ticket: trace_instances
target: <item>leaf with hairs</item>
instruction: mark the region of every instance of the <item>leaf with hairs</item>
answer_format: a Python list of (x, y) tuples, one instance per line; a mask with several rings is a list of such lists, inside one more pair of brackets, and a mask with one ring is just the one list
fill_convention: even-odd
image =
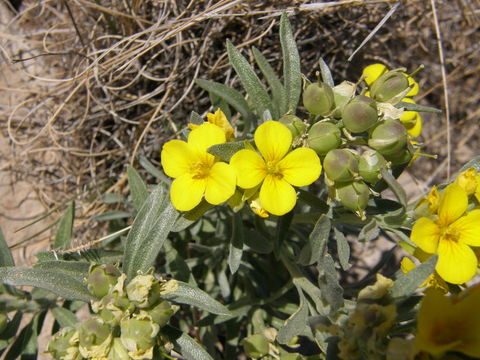
[(294, 115), (298, 104), (301, 92), (302, 83), (299, 54), (291, 29), (287, 14), (283, 13), (280, 20), (280, 37), (284, 66), (284, 84), (286, 92), (288, 106), (286, 111), (291, 111)]

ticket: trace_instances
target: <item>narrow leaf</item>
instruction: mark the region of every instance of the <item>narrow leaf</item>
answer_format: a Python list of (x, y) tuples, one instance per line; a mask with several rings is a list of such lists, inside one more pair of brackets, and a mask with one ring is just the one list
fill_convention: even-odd
[(86, 262), (68, 261), (59, 260), (57, 261), (51, 261), (41, 262), (34, 265), (35, 269), (49, 270), (64, 274), (72, 277), (81, 283), (88, 276), (88, 272), (91, 264)]
[(442, 113), (442, 111), (438, 109), (431, 107), (429, 107), (412, 103), (403, 102), (399, 102), (399, 103), (395, 105), (395, 107), (400, 108), (404, 108), (405, 111), (430, 112), (433, 113)]
[(389, 170), (382, 166), (381, 170), (381, 174), (383, 178), (386, 182), (397, 198), (402, 206), (405, 208), (407, 204), (407, 197), (404, 189), (403, 188), (397, 181), (390, 172)]
[(251, 66), (248, 62), (233, 45), (230, 41), (227, 40), (227, 51), (230, 63), (239, 77), (241, 82), (257, 111), (257, 114), (260, 118), (266, 109), (272, 112), (272, 104), (268, 93)]
[(2, 231), (0, 227), (0, 267), (13, 266), (15, 265), (14, 260), (7, 243), (5, 239)]
[(379, 236), (380, 230), (375, 219), (373, 218), (366, 224), (365, 225), (361, 230), (358, 236), (358, 240), (361, 241), (369, 242), (375, 239)]
[(337, 251), (340, 264), (342, 267), (342, 269), (346, 271), (350, 268), (349, 260), (350, 256), (350, 247), (348, 242), (344, 234), (335, 228), (334, 229), (334, 235), (337, 245)]
[(247, 228), (248, 229), (244, 229), (245, 233), (244, 242), (249, 248), (255, 252), (265, 254), (271, 253), (273, 250), (273, 243), (267, 238), (258, 232)]
[(459, 171), (459, 173), (465, 171), (470, 168), (473, 168), (477, 170), (477, 172), (480, 171), (480, 156), (476, 156), (478, 157), (475, 157), (466, 163)]
[(180, 330), (168, 325), (162, 328), (162, 332), (171, 340), (175, 347), (175, 350), (181, 354), (184, 359), (189, 360), (214, 360), (207, 352), (204, 348), (187, 334), (180, 331)]
[(421, 286), (424, 281), (432, 274), (435, 268), (438, 259), (438, 255), (434, 255), (428, 260), (417, 267), (408, 273), (399, 275), (392, 288), (391, 293), (393, 297), (399, 297), (408, 296), (414, 293), (417, 288)]
[(60, 325), (62, 327), (73, 327), (79, 321), (75, 314), (71, 311), (65, 308), (61, 307), (56, 307), (51, 310), (53, 315), (55, 319)]
[(162, 298), (166, 300), (171, 301), (182, 304), (185, 304), (197, 307), (202, 310), (207, 311), (214, 314), (221, 315), (230, 315), (230, 311), (223, 305), (214, 299), (209, 295), (205, 292), (198, 288), (189, 284), (183, 282), (177, 281), (179, 287), (173, 291), (168, 293), (162, 294)]
[(194, 111), (193, 110), (190, 114), (190, 118), (189, 122), (196, 125), (200, 125), (203, 124), (204, 120), (203, 119), (199, 114)]
[(323, 269), (324, 284), (324, 288), (322, 292), (326, 300), (330, 304), (331, 312), (335, 312), (344, 305), (343, 292), (343, 288), (339, 284), (337, 277), (337, 274), (334, 261), (330, 254), (326, 254), (321, 261), (321, 268), (319, 265), (319, 273), (321, 274)]
[(312, 264), (316, 262), (323, 256), (329, 236), (331, 227), (331, 223), (329, 218), (325, 215), (321, 215), (316, 223), (314, 228), (312, 232), (309, 237), (308, 241), (302, 249), (300, 253), (298, 262), (303, 265), (307, 266)]
[(253, 47), (253, 54), (257, 64), (265, 77), (270, 87), (272, 94), (274, 104), (276, 105), (273, 110), (273, 117), (277, 119), (284, 115), (287, 111), (287, 107), (286, 94), (285, 88), (277, 76), (275, 72), (267, 60), (259, 50)]
[(332, 87), (334, 87), (335, 86), (331, 72), (328, 66), (324, 60), (322, 59), (324, 58), (320, 58), (319, 62), (321, 74), (323, 82)]
[(130, 192), (132, 199), (134, 208), (139, 211), (142, 205), (147, 198), (149, 194), (146, 185), (143, 180), (139, 174), (132, 166), (128, 165), (127, 170), (128, 181)]
[(207, 152), (213, 155), (218, 157), (222, 160), (228, 162), (235, 153), (245, 148), (245, 141), (238, 141), (236, 142), (229, 142), (221, 144), (214, 145), (208, 148)]
[(130, 218), (132, 215), (128, 212), (114, 210), (116, 211), (109, 211), (92, 217), (92, 220), (101, 221), (108, 221), (122, 219)]
[(300, 60), (298, 51), (291, 29), (288, 19), (287, 14), (283, 13), (280, 20), (280, 37), (284, 66), (284, 84), (286, 92), (288, 106), (286, 111), (290, 111), (294, 114), (297, 107), (300, 96), (302, 83), (300, 65)]
[(152, 192), (144, 203), (136, 217), (128, 234), (126, 242), (123, 263), (123, 271), (128, 275), (136, 276), (136, 269), (133, 269), (134, 266), (133, 261), (134, 257), (136, 256), (143, 241), (148, 235), (148, 234), (155, 223), (166, 204), (166, 197), (164, 189), (160, 186), (156, 186), (158, 187)]
[(245, 129), (248, 129), (252, 120), (254, 118), (252, 113), (249, 108), (248, 104), (241, 93), (220, 83), (210, 81), (201, 79), (196, 79), (196, 84), (202, 88), (207, 91), (215, 94), (223, 99), (240, 113), (245, 122)]
[(140, 156), (138, 160), (140, 166), (141, 166), (150, 174), (165, 184), (170, 185), (171, 181), (166, 175), (153, 164), (144, 156)]
[(138, 246), (133, 252), (129, 253), (130, 266), (126, 272), (127, 278), (131, 279), (136, 275), (138, 271), (146, 272), (154, 265), (156, 258), (173, 227), (178, 216), (178, 213), (170, 203), (169, 203), (165, 209), (159, 214), (155, 222), (144, 237), (138, 239)]
[(60, 219), (53, 245), (55, 249), (67, 249), (71, 247), (71, 242), (73, 230), (73, 226), (75, 213), (75, 206), (74, 201), (71, 201), (68, 206), (65, 212)]
[(230, 240), (228, 262), (229, 267), (231, 273), (233, 274), (238, 270), (241, 260), (243, 252), (244, 236), (242, 219), (240, 213), (235, 213), (232, 219), (232, 235)]
[(92, 297), (85, 284), (68, 275), (51, 270), (33, 268), (11, 267), (0, 268), (0, 281), (6, 284), (18, 286), (33, 286), (52, 291), (58, 295), (71, 300), (78, 300), (88, 302)]
[(281, 327), (278, 333), (277, 338), (278, 342), (282, 344), (286, 344), (290, 342), (293, 337), (303, 334), (307, 326), (308, 316), (308, 307), (305, 301), (304, 295), (300, 292), (300, 303), (299, 307), (296, 312), (289, 317), (283, 327)]

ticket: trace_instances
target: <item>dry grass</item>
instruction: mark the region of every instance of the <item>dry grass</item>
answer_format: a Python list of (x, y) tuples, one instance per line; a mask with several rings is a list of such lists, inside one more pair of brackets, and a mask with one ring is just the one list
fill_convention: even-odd
[[(430, 184), (445, 180), (448, 167), (454, 170), (478, 152), (479, 84), (479, 0), (457, 0), (447, 1), (405, 0), (379, 31), (349, 63), (347, 59), (396, 2), (387, 0), (355, 1), (335, 1), (313, 6), (304, 1), (275, 1), (207, 1), (111, 0), (98, 3), (92, 0), (54, 0), (24, 1), (21, 11), (0, 29), (0, 53), (4, 61), (0, 65), (0, 104), (1, 134), (9, 140), (11, 152), (2, 158), (1, 169), (10, 172), (12, 183), (22, 180), (30, 182), (45, 209), (53, 209), (73, 197), (77, 198), (77, 240), (83, 243), (101, 235), (103, 227), (91, 227), (90, 217), (107, 210), (100, 197), (105, 192), (127, 193), (124, 166), (143, 155), (158, 165), (160, 147), (165, 140), (175, 135), (186, 123), (192, 109), (203, 114), (211, 105), (205, 93), (193, 84), (196, 78), (205, 78), (238, 86), (234, 74), (227, 63), (225, 40), (229, 39), (240, 48), (257, 46), (277, 70), (281, 70), (281, 55), (277, 33), (279, 12), (288, 9), (300, 52), (304, 74), (313, 79), (321, 55), (332, 68), (335, 80), (357, 79), (362, 66), (378, 60), (392, 67), (405, 67), (412, 71), (423, 63), (426, 69), (417, 76), (421, 86), (420, 104), (445, 109), (444, 87), (448, 85), (450, 130), (441, 115), (424, 115), (424, 134), (425, 152), (439, 154), (439, 160), (421, 159), (411, 171), (420, 193)], [(442, 40), (443, 59), (439, 56), (437, 32)], [(431, 4), (435, 5), (438, 22), (434, 21)], [(451, 149), (446, 145), (448, 133), (451, 139)], [(446, 76), (442, 80), (442, 66)]]

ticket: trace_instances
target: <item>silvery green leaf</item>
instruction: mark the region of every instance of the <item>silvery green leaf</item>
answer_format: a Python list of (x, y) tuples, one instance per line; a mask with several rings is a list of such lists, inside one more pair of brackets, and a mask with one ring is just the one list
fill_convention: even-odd
[(195, 124), (196, 125), (200, 125), (204, 123), (204, 121), (202, 117), (197, 112), (193, 111), (190, 114), (190, 118), (189, 123)]
[(128, 181), (130, 192), (135, 210), (139, 211), (142, 205), (148, 196), (149, 194), (145, 183), (141, 177), (138, 173), (132, 166), (128, 165), (127, 170)]
[(41, 269), (46, 270), (57, 271), (70, 276), (82, 283), (84, 279), (88, 277), (88, 272), (91, 264), (87, 262), (67, 261), (59, 260), (50, 261), (40, 262), (34, 265), (34, 269)]
[(231, 273), (233, 274), (238, 270), (241, 260), (243, 252), (244, 236), (242, 219), (240, 213), (235, 213), (233, 217), (232, 226), (232, 235), (230, 239), (228, 263)]
[(287, 99), (287, 111), (291, 111), (294, 115), (295, 113), (301, 93), (302, 82), (300, 66), (300, 60), (298, 51), (291, 29), (287, 14), (283, 13), (280, 20), (280, 40), (282, 49), (283, 61), (284, 83)]
[(388, 185), (404, 208), (407, 206), (407, 197), (405, 191), (388, 169), (384, 167), (381, 168), (381, 173), (382, 177)]
[(51, 310), (53, 315), (55, 319), (60, 325), (62, 327), (73, 327), (79, 321), (75, 314), (69, 310), (65, 308), (61, 307), (56, 307)]
[(162, 333), (164, 333), (174, 345), (176, 351), (180, 353), (184, 359), (189, 360), (213, 360), (212, 358), (202, 346), (187, 334), (180, 331), (180, 330), (169, 325), (162, 328)]
[(412, 103), (404, 102), (401, 101), (395, 105), (395, 107), (400, 108), (405, 108), (403, 109), (407, 111), (426, 112), (437, 113), (441, 113), (443, 112), (439, 109), (438, 109), (431, 107), (424, 106)]
[(424, 281), (434, 272), (436, 264), (438, 259), (438, 255), (435, 255), (408, 273), (406, 274), (400, 274), (395, 282), (391, 290), (392, 297), (398, 297), (409, 296), (414, 293), (417, 288), (421, 286)]
[(358, 236), (358, 240), (361, 241), (369, 242), (377, 238), (379, 235), (380, 230), (375, 219), (371, 218), (362, 228)]
[(224, 161), (228, 162), (235, 153), (245, 148), (245, 141), (238, 141), (236, 142), (228, 142), (221, 144), (217, 144), (212, 146), (207, 149), (207, 152), (219, 158)]
[(286, 344), (290, 342), (293, 337), (300, 335), (304, 333), (308, 325), (308, 307), (304, 296), (302, 292), (299, 292), (300, 298), (300, 302), (299, 307), (296, 312), (291, 315), (286, 321), (284, 325), (279, 330), (277, 337), (277, 341), (282, 344)]
[(331, 227), (331, 223), (329, 218), (325, 215), (321, 215), (316, 223), (314, 228), (312, 232), (309, 237), (308, 241), (302, 249), (299, 256), (299, 263), (306, 266), (312, 264), (316, 262), (323, 256), (329, 236)]
[(319, 62), (321, 74), (323, 82), (332, 87), (332, 88), (335, 86), (331, 72), (328, 66), (323, 59), (324, 58), (320, 58)]
[(71, 201), (68, 206), (65, 212), (60, 219), (53, 245), (55, 249), (67, 249), (71, 247), (71, 242), (73, 229), (73, 225), (75, 213), (75, 206), (74, 201)]
[(350, 255), (350, 248), (347, 240), (343, 233), (338, 230), (339, 229), (334, 228), (334, 235), (337, 245), (337, 249), (340, 265), (341, 265), (343, 270), (347, 271), (350, 267), (349, 261)]

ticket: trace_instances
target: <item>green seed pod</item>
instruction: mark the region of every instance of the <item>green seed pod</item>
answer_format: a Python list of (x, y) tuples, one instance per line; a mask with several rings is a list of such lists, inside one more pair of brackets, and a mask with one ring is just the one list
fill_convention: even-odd
[(65, 327), (53, 335), (47, 346), (46, 352), (52, 355), (53, 359), (80, 359), (80, 356), (77, 342), (78, 338), (78, 332), (74, 329), (70, 327)]
[(364, 210), (367, 206), (368, 201), (370, 192), (368, 186), (364, 182), (357, 181), (344, 184), (336, 187), (337, 197), (343, 206), (353, 211), (360, 211)]
[(112, 328), (107, 324), (98, 318), (92, 318), (81, 323), (78, 328), (79, 342), (79, 350), (81, 355), (86, 358), (97, 358), (107, 357), (111, 345), (112, 337)]
[(133, 318), (123, 318), (120, 326), (121, 334), (120, 338), (122, 343), (127, 350), (130, 356), (135, 359), (141, 359), (146, 358), (151, 359), (153, 355), (153, 348), (155, 344), (156, 337), (160, 329), (159, 325), (152, 321), (152, 319), (148, 316), (139, 315)]
[(115, 285), (118, 277), (120, 273), (116, 267), (112, 265), (92, 265), (89, 270), (89, 274), (87, 280), (87, 285), (88, 289), (92, 294), (98, 298), (101, 298), (108, 294), (110, 287)]
[(391, 71), (384, 74), (373, 83), (371, 87), (370, 91), (372, 98), (378, 101), (385, 102), (391, 99), (405, 91), (409, 87), (409, 83), (407, 78), (403, 72), (397, 71)]
[(380, 153), (385, 156), (394, 154), (406, 149), (408, 137), (406, 129), (399, 120), (387, 120), (382, 122), (373, 129), (368, 140), (368, 145)]
[(288, 114), (283, 116), (279, 119), (279, 122), (287, 126), (287, 128), (291, 131), (293, 138), (300, 136), (305, 132), (306, 128), (306, 124), (299, 118), (297, 116)]
[(401, 165), (410, 162), (413, 157), (413, 153), (408, 149), (405, 149), (397, 154), (393, 154), (388, 156), (386, 156), (386, 159), (392, 163), (392, 165)]
[(314, 150), (320, 155), (324, 155), (330, 151), (330, 150), (338, 148), (341, 143), (341, 133), (339, 128), (333, 124), (329, 122), (317, 122), (309, 129), (308, 133), (307, 142), (308, 146)]
[(325, 116), (333, 110), (334, 106), (334, 95), (332, 89), (329, 85), (322, 83), (312, 83), (306, 87), (303, 93), (303, 103), (306, 109), (312, 114)]
[(249, 357), (254, 358), (261, 358), (269, 353), (269, 342), (265, 336), (261, 334), (253, 334), (243, 340), (243, 345), (245, 352)]
[(378, 114), (376, 104), (372, 99), (362, 95), (359, 95), (344, 107), (342, 113), (342, 117), (345, 128), (354, 133), (358, 133), (366, 131), (376, 124), (378, 120)]
[(329, 151), (325, 157), (323, 165), (325, 170), (326, 174), (330, 180), (337, 182), (345, 182), (350, 181), (354, 179), (354, 175), (358, 173), (358, 162), (355, 155), (351, 151), (344, 149), (335, 149), (330, 151)]
[(155, 303), (160, 297), (161, 287), (160, 281), (150, 274), (144, 275), (138, 275), (130, 281), (126, 288), (127, 295), (129, 300), (135, 303), (136, 307), (143, 308), (148, 307)]
[(170, 319), (175, 312), (175, 310), (172, 306), (168, 301), (160, 300), (160, 302), (148, 309), (145, 309), (145, 312), (150, 316), (153, 321), (161, 327), (167, 324)]
[(383, 156), (379, 152), (372, 150), (367, 150), (360, 156), (359, 161), (359, 173), (363, 180), (371, 184), (375, 184), (381, 178), (380, 171), (381, 169), (386, 166), (387, 162)]
[(125, 348), (121, 342), (120, 338), (115, 338), (114, 337), (112, 346), (108, 355), (108, 356), (107, 360), (130, 360), (131, 358), (128, 353), (126, 348)]

